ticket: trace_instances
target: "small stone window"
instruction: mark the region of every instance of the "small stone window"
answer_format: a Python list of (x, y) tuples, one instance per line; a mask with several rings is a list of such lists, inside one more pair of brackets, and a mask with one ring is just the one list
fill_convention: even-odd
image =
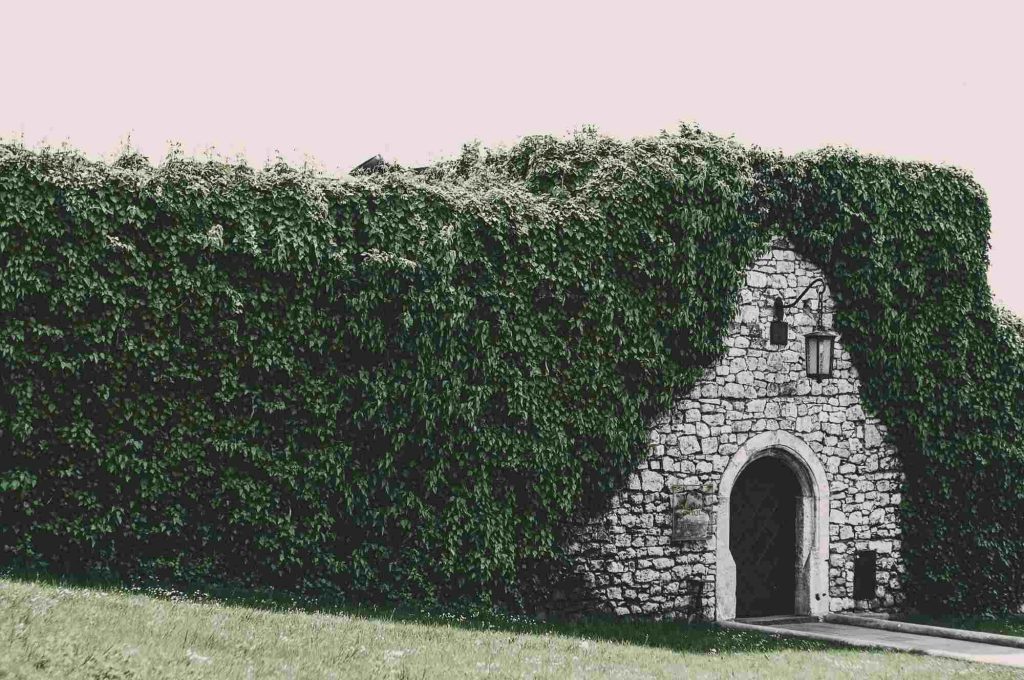
[(859, 551), (855, 553), (854, 566), (854, 600), (869, 600), (874, 598), (877, 584), (876, 561), (876, 551)]

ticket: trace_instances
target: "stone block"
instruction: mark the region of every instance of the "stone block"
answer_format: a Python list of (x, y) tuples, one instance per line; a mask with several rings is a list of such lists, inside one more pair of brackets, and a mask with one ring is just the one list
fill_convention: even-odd
[(660, 473), (648, 470), (641, 473), (641, 487), (643, 491), (650, 492), (654, 492), (661, 491), (664, 486), (664, 476)]

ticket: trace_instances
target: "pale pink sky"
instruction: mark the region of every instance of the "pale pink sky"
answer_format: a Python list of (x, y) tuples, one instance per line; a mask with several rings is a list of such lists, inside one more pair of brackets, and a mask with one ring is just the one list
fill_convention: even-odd
[(566, 133), (586, 123), (619, 138), (653, 134), (687, 120), (743, 141), (790, 152), (842, 143), (866, 152), (953, 164), (971, 171), (988, 192), (993, 215), (990, 280), (996, 297), (1024, 316), (1024, 203), (1019, 198), (1024, 145), (1022, 5), (1016, 2), (668, 2), (387, 2), (368, 0), (356, 3), (258, 2), (7, 2), (1, 9), (0, 136), (23, 136), (28, 144), (68, 142), (94, 156), (113, 154), (130, 133), (132, 145), (158, 161), (174, 140), (195, 154), (211, 147), (226, 155), (243, 154), (258, 165), (276, 152), (300, 162), (307, 153), (329, 170), (347, 170), (376, 153), (409, 165), (458, 154), (462, 143), (479, 138), (485, 145), (510, 144), (526, 133)]

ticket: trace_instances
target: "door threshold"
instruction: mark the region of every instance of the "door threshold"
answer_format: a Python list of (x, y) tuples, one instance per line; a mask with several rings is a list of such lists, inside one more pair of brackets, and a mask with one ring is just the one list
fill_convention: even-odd
[(799, 623), (816, 622), (821, 620), (817, 617), (807, 615), (785, 614), (780, 615), (771, 615), (765, 616), (736, 618), (735, 621), (742, 623), (753, 625), (770, 625), (790, 623)]

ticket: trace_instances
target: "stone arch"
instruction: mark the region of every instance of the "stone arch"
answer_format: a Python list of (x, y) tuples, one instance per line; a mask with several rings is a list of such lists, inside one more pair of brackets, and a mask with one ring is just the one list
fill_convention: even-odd
[(791, 433), (779, 430), (758, 434), (747, 440), (733, 455), (720, 480), (716, 518), (716, 620), (735, 619), (736, 605), (736, 565), (730, 550), (730, 503), (733, 487), (740, 474), (751, 462), (766, 456), (776, 457), (790, 467), (798, 479), (802, 499), (797, 508), (798, 533), (795, 613), (806, 615), (825, 615), (829, 610), (828, 577), (829, 534), (829, 487), (824, 468), (806, 443)]

